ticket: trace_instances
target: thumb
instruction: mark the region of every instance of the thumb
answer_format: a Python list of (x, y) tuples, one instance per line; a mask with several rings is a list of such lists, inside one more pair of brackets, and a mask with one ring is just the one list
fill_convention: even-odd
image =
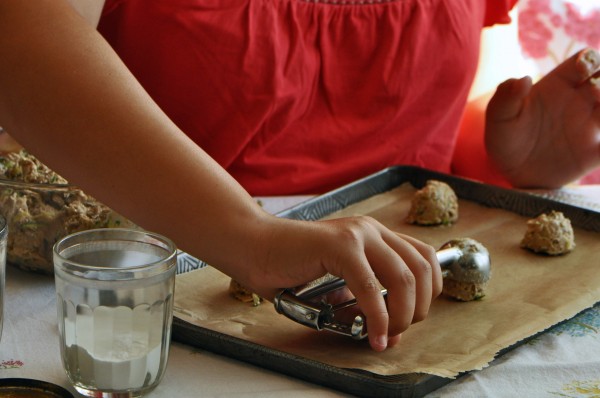
[(495, 93), (489, 102), (486, 113), (486, 119), (489, 121), (499, 122), (509, 120), (518, 117), (523, 107), (525, 98), (527, 97), (533, 84), (531, 77), (526, 76), (520, 79), (510, 79), (505, 81), (498, 86)]

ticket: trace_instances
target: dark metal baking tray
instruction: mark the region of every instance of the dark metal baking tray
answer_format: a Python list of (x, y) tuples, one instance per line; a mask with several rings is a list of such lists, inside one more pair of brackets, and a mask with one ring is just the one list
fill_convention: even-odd
[[(455, 380), (427, 374), (407, 374), (384, 376), (358, 369), (339, 368), (276, 350), (231, 336), (193, 325), (175, 317), (173, 324), (173, 338), (177, 341), (240, 360), (265, 368), (347, 393), (363, 397), (421, 397)], [(351, 205), (409, 182), (416, 188), (421, 188), (430, 179), (445, 181), (451, 185), (459, 198), (472, 201), (485, 206), (507, 210), (526, 217), (532, 217), (554, 210), (563, 212), (571, 221), (573, 225), (587, 230), (600, 232), (600, 213), (527, 193), (493, 186), (413, 166), (394, 166), (380, 171), (357, 181), (278, 213), (280, 217), (304, 220), (317, 220)], [(180, 261), (180, 270), (190, 270), (190, 263), (194, 268), (203, 267), (203, 263), (184, 254)], [(537, 336), (541, 332), (499, 352), (498, 357)]]

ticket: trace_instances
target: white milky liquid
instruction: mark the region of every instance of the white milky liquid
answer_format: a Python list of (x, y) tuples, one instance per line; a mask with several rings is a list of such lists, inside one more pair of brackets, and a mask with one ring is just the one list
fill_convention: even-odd
[(163, 331), (164, 331), (162, 304), (152, 308), (147, 305), (141, 305), (133, 309), (126, 307), (109, 308), (99, 307), (92, 310), (80, 307), (74, 322), (65, 318), (65, 349), (64, 358), (67, 371), (75, 385), (87, 389), (94, 389), (106, 391), (115, 390), (136, 390), (146, 388), (154, 384), (162, 373), (162, 369), (166, 364), (166, 352), (162, 352)]

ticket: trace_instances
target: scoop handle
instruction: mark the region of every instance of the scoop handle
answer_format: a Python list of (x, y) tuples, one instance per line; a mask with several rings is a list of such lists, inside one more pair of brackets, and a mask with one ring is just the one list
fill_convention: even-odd
[[(324, 277), (295, 288), (282, 290), (274, 299), (275, 310), (296, 322), (317, 330), (327, 330), (346, 335), (356, 339), (363, 339), (367, 336), (366, 327), (363, 317), (357, 316), (351, 325), (341, 324), (335, 320), (335, 312), (356, 304), (356, 298), (338, 304), (332, 305), (321, 302), (316, 303), (310, 300), (337, 290), (345, 286), (345, 281), (338, 277), (328, 274)], [(462, 251), (454, 246), (436, 251), (437, 258), (444, 272), (444, 268), (452, 264), (460, 258)], [(383, 296), (387, 296), (387, 290), (382, 288), (381, 292)]]

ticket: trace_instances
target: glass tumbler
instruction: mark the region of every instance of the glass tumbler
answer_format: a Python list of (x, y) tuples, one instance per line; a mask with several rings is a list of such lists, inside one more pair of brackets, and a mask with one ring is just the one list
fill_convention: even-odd
[(67, 236), (55, 244), (53, 251), (58, 313), (58, 321), (62, 363), (69, 379), (79, 393), (91, 397), (138, 397), (154, 388), (161, 380), (166, 367), (170, 345), (177, 250), (172, 241), (158, 234), (131, 229), (105, 228), (84, 231)]
[(0, 339), (2, 334), (4, 306), (4, 297), (6, 264), (7, 248), (7, 244), (8, 228), (6, 220), (4, 217), (0, 216)]

